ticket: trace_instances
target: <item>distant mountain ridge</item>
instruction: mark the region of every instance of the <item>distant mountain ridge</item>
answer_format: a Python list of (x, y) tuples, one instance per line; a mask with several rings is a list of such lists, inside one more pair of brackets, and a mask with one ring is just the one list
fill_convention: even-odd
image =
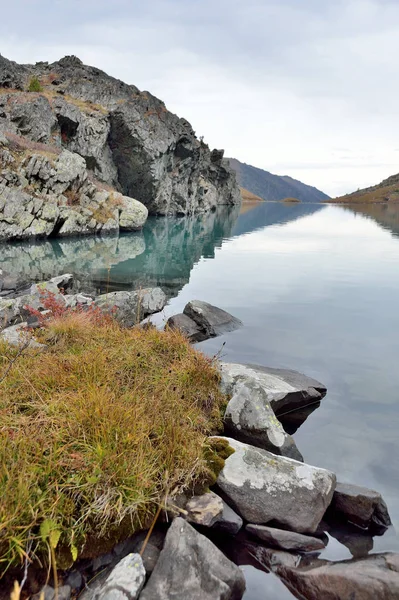
[(395, 174), (387, 178), (377, 185), (362, 189), (360, 189), (355, 192), (339, 197), (333, 199), (332, 202), (343, 203), (377, 203), (390, 201), (393, 202), (399, 202), (399, 174)]
[(329, 196), (316, 188), (305, 184), (288, 176), (279, 176), (258, 168), (239, 161), (233, 158), (228, 158), (230, 165), (237, 175), (237, 179), (239, 186), (266, 200), (273, 200), (277, 201), (282, 200), (288, 197), (293, 197), (297, 198), (303, 202), (321, 202), (329, 199)]

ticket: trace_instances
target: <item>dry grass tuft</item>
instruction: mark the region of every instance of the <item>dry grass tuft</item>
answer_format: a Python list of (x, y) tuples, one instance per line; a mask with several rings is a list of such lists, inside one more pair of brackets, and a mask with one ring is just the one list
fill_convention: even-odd
[[(213, 480), (214, 463), (210, 460), (205, 438), (220, 429), (222, 408), (226, 400), (218, 388), (219, 376), (211, 361), (193, 348), (177, 330), (161, 332), (154, 328), (121, 329), (111, 318), (99, 319), (89, 313), (72, 313), (51, 320), (38, 337), (49, 345), (45, 352), (30, 350), (20, 357), (0, 386), (0, 524), (0, 558), (4, 567), (23, 561), (28, 542), (33, 542), (32, 553), (39, 557), (51, 545), (71, 563), (77, 556), (98, 552), (99, 544), (84, 544), (88, 539), (116, 541), (131, 534), (134, 529), (148, 525), (166, 494), (207, 484)], [(5, 369), (13, 351), (0, 341), (0, 375)]]

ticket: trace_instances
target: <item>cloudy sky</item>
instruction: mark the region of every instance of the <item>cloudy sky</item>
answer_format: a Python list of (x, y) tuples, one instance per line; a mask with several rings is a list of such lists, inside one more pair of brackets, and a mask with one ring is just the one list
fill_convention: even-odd
[(398, 73), (399, 39), (399, 0), (218, 0), (14, 0), (2, 5), (2, 29), (0, 53), (17, 62), (54, 61), (68, 54), (75, 54), (85, 62), (100, 67), (112, 75), (150, 91), (165, 101), (169, 109), (191, 122), (198, 136), (203, 136), (212, 147), (225, 147), (227, 155), (282, 175), (287, 174), (318, 187), (332, 196), (376, 183), (399, 170), (399, 80)]

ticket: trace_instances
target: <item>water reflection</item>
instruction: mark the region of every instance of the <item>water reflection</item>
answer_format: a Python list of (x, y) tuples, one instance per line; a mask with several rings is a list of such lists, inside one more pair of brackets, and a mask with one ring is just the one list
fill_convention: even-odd
[(364, 216), (374, 221), (390, 232), (395, 236), (399, 237), (399, 203), (386, 202), (384, 203), (378, 203), (345, 205), (345, 208), (356, 214)]

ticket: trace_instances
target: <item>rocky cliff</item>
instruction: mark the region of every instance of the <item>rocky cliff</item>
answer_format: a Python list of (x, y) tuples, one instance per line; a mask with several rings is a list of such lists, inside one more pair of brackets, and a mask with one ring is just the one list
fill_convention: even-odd
[[(70, 233), (63, 215), (50, 232), (50, 226), (34, 224), (36, 213), (26, 209), (35, 196), (31, 191), (59, 196), (71, 192), (69, 202), (54, 200), (55, 205), (70, 208), (73, 203), (87, 209), (88, 204), (100, 204), (91, 212), (106, 212), (96, 224), (91, 223), (91, 231), (111, 227), (110, 218), (114, 220), (115, 198), (108, 201), (104, 196), (114, 190), (121, 195), (115, 203), (128, 202), (120, 198), (133, 198), (143, 204), (152, 214), (190, 214), (209, 211), (219, 204), (239, 204), (240, 196), (234, 174), (223, 157), (223, 151), (210, 151), (209, 147), (197, 138), (190, 124), (167, 110), (163, 102), (148, 93), (113, 78), (96, 68), (85, 66), (77, 57), (66, 57), (52, 64), (19, 65), (0, 56), (0, 195), (0, 215), (3, 225), (3, 238), (14, 215), (7, 214), (4, 222), (4, 207), (16, 202), (17, 213), (26, 212), (35, 218), (25, 236), (22, 222), (15, 237), (27, 237), (33, 235), (48, 235), (53, 232)], [(59, 179), (58, 171), (64, 172), (65, 161), (75, 163), (80, 175), (66, 186), (53, 187), (54, 178)], [(21, 194), (31, 195), (29, 200)], [(84, 227), (90, 229), (86, 220)], [(95, 194), (102, 193), (101, 199)]]

